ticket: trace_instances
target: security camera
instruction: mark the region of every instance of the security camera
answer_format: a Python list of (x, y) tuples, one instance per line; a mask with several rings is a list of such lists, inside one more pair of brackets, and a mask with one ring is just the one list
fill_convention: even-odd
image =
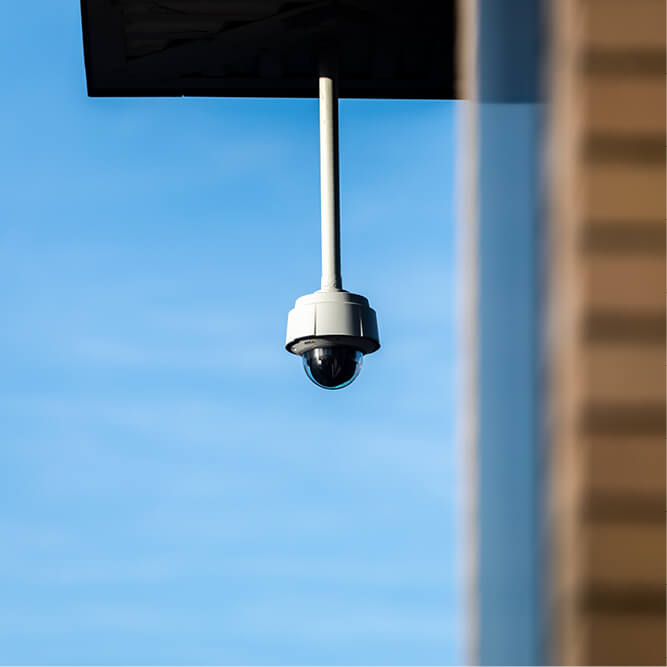
[(318, 386), (327, 389), (341, 389), (354, 381), (360, 372), (364, 355), (374, 352), (380, 348), (376, 314), (365, 297), (343, 290), (340, 266), (340, 242), (338, 148), (338, 104), (333, 77), (322, 76), (319, 80), (320, 96), (320, 146), (322, 229), (322, 278), (320, 290), (298, 298), (288, 317), (286, 350), (302, 357), (306, 374)]
[(380, 348), (376, 314), (365, 297), (339, 289), (327, 289), (300, 297), (288, 316), (286, 348), (289, 352), (302, 356), (304, 368), (309, 378), (317, 385), (326, 389), (339, 389), (349, 385), (359, 375), (364, 355), (374, 352)]

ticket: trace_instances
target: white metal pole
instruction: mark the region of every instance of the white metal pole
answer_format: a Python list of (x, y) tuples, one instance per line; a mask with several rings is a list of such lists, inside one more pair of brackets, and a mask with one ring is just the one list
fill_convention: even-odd
[(338, 101), (333, 77), (321, 76), (319, 80), (320, 112), (320, 153), (322, 269), (321, 288), (325, 290), (342, 289), (340, 253), (340, 205), (339, 182)]

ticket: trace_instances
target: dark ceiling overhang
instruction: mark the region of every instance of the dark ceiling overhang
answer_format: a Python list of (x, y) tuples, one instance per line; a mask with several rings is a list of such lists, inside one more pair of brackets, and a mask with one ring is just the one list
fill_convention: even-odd
[(335, 54), (338, 71), (339, 96), (349, 98), (442, 99), (455, 98), (455, 41), (456, 33), (455, 0), (202, 0), (81, 0), (83, 34), (88, 95), (95, 96), (318, 97), (317, 78), (321, 71), (324, 54)]

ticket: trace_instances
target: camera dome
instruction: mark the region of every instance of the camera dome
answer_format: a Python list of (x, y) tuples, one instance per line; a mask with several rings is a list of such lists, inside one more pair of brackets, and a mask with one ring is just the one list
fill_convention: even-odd
[(304, 352), (302, 356), (305, 371), (309, 378), (320, 387), (333, 390), (348, 386), (358, 376), (362, 366), (363, 354), (359, 349), (345, 345), (334, 345), (336, 346), (315, 347)]
[(288, 352), (301, 356), (307, 376), (322, 389), (340, 389), (350, 384), (359, 374), (364, 356), (380, 349), (376, 315), (365, 297), (337, 289), (329, 289), (302, 296), (296, 300), (295, 307), (289, 312), (287, 327), (285, 347)]

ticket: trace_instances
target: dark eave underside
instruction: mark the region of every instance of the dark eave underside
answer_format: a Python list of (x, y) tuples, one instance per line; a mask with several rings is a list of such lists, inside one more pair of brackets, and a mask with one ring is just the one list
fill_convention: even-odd
[(315, 97), (323, 53), (336, 53), (340, 97), (357, 98), (418, 99), (455, 98), (455, 29), (454, 0), (429, 1), (361, 0), (107, 0), (81, 0), (88, 94), (97, 96)]

